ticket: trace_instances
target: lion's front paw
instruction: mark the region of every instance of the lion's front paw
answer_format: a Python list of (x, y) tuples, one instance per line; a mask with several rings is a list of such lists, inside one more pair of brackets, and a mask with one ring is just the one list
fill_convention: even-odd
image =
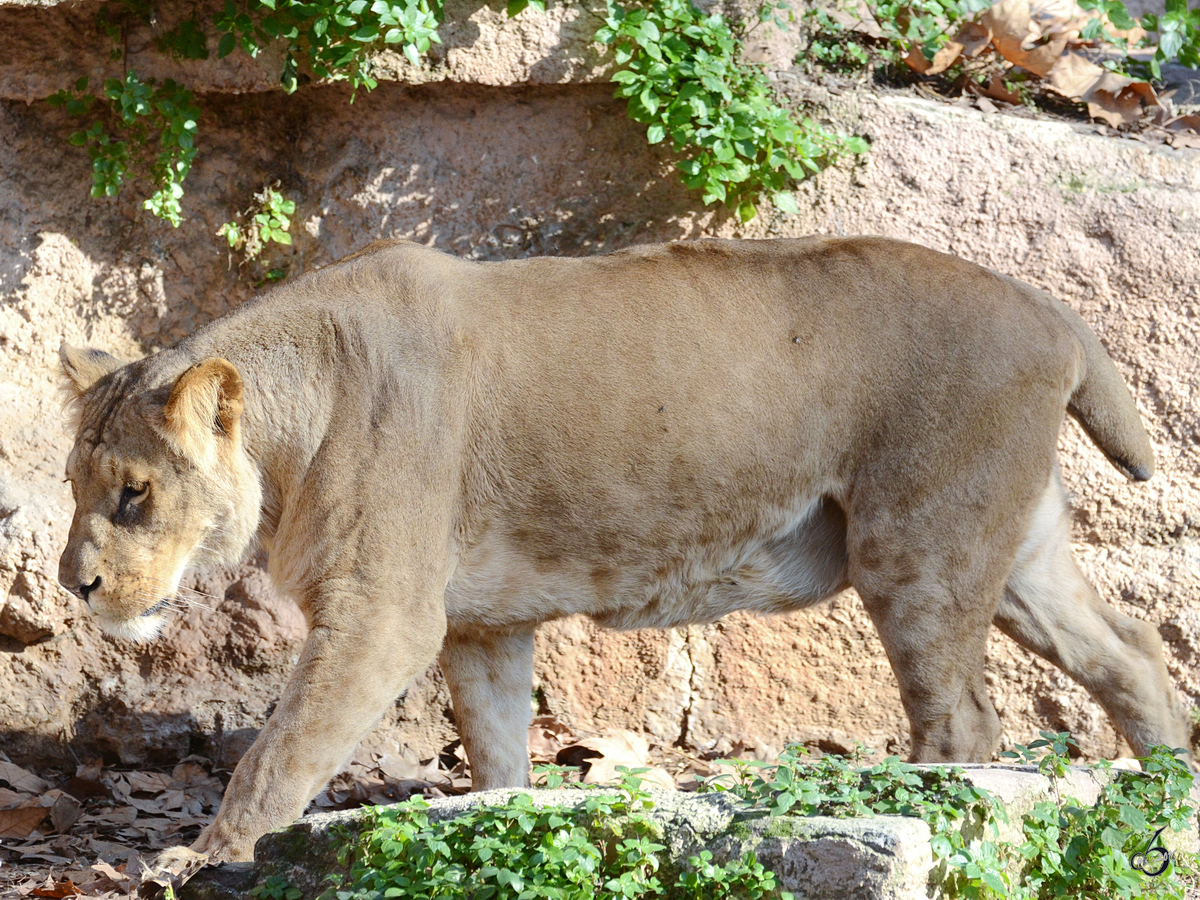
[(136, 877), (140, 880), (139, 894), (143, 896), (161, 896), (169, 889), (173, 891), (180, 887), (211, 861), (208, 856), (184, 847), (172, 847), (161, 852), (149, 863), (143, 863), (144, 867)]
[(208, 865), (227, 862), (247, 862), (253, 860), (255, 841), (235, 834), (229, 829), (222, 826), (219, 821), (203, 830), (197, 840), (188, 848), (188, 852), (206, 857)]
[(162, 851), (154, 858), (151, 864), (151, 869), (178, 873), (189, 870), (194, 871), (199, 869), (209, 862), (208, 855), (187, 847), (177, 846)]

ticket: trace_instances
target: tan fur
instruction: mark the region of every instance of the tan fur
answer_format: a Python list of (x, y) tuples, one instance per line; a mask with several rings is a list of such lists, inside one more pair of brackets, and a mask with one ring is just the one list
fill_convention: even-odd
[[(580, 612), (619, 629), (712, 621), (737, 608), (773, 613), (807, 607), (853, 584), (876, 623), (901, 687), (917, 760), (982, 760), (993, 754), (1000, 726), (983, 681), (985, 643), (992, 621), (1090, 689), (1139, 752), (1155, 741), (1181, 747), (1187, 735), (1154, 628), (1119, 615), (1098, 599), (1072, 562), (1054, 448), (1068, 407), (1108, 455), (1133, 478), (1149, 477), (1154, 457), (1131, 398), (1092, 333), (1057, 299), (954, 258), (886, 239), (813, 239), (799, 241), (695, 243), (636, 248), (606, 257), (471, 264), (405, 242), (382, 244), (280, 288), (161, 354), (124, 367), (90, 364), (93, 354), (65, 349), (64, 366), (83, 403), (79, 435), (68, 465), (78, 504), (60, 574), (118, 633), (149, 637), (185, 566), (201, 561), (201, 546), (232, 562), (256, 535), (269, 552), (271, 577), (300, 604), (312, 630), (276, 710), (235, 772), (219, 814), (194, 847), (219, 859), (247, 859), (259, 834), (293, 820), (408, 681), (440, 654), (478, 789), (524, 783), (533, 631), (540, 622)], [(134, 513), (119, 513), (121, 491), (147, 485)]]

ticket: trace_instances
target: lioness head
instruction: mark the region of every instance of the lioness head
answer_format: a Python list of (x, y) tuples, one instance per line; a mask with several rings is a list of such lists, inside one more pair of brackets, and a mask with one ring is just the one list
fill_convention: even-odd
[(76, 506), (66, 548), (60, 560), (59, 580), (66, 589), (84, 600), (109, 634), (145, 641), (157, 635), (178, 592), (180, 581), (190, 564), (204, 562), (234, 563), (245, 551), (257, 526), (262, 487), (241, 442), (242, 380), (236, 368), (225, 359), (209, 358), (174, 375), (156, 357), (125, 365), (104, 352), (63, 346), (60, 350), (66, 392), (78, 415), (76, 440), (66, 468)]

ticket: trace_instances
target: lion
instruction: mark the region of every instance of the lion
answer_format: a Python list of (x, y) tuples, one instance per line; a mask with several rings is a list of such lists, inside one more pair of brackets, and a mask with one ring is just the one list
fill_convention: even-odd
[(1104, 706), (1134, 750), (1186, 746), (1187, 729), (1154, 626), (1116, 613), (1083, 577), (1070, 552), (1067, 506), (1055, 459), (1060, 424), (1069, 411), (1118, 470), (1137, 481), (1152, 476), (1154, 452), (1131, 396), (1099, 341), (1079, 316), (1051, 295), (957, 258), (893, 239), (816, 237), (796, 240), (687, 242), (631, 248), (605, 256), (471, 263), (407, 241), (386, 241), (268, 292), (167, 350), (127, 365), (100, 351), (63, 346), (60, 358), (79, 418), (67, 469), (76, 505), (59, 576), (113, 634), (144, 641), (159, 633), (185, 570), (207, 561), (237, 562), (255, 540), (267, 551), (272, 581), (299, 605), (311, 630), (277, 707), (234, 772), (218, 814), (191, 848), (213, 860), (250, 860), (258, 836), (292, 822), (411, 679), (439, 658), (477, 789), (526, 785), (534, 634), (539, 623), (579, 613), (618, 630), (712, 622), (737, 609), (776, 614), (806, 608), (854, 586), (877, 629), (900, 687), (915, 762), (990, 760), (1001, 727), (984, 682), (985, 647), (991, 624), (1076, 679)]

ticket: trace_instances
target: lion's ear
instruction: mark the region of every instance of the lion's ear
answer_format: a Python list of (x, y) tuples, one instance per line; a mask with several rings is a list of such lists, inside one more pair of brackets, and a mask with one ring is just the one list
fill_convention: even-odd
[(243, 381), (236, 367), (226, 359), (213, 357), (205, 360), (184, 371), (175, 382), (163, 412), (164, 435), (187, 457), (202, 463), (210, 462), (221, 439), (236, 443), (243, 406)]
[(69, 394), (79, 397), (103, 377), (124, 365), (119, 360), (101, 350), (75, 347), (64, 343), (59, 347), (59, 357), (63, 373), (66, 377), (64, 385)]

